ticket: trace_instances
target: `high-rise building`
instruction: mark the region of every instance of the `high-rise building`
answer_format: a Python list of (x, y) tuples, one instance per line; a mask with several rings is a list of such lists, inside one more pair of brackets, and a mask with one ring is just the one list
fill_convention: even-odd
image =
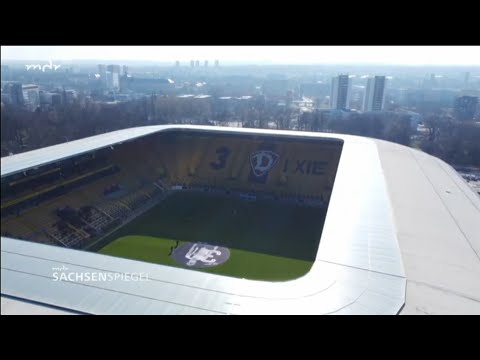
[(208, 60), (205, 60), (204, 63), (204, 67), (208, 67)]
[(101, 77), (102, 76), (105, 74), (106, 70), (106, 65), (102, 64), (98, 64), (98, 71)]
[(473, 120), (477, 109), (478, 101), (478, 97), (470, 96), (462, 96), (455, 99), (454, 110), (457, 120), (464, 121), (468, 121)]
[(191, 60), (190, 63), (191, 68), (192, 68), (196, 65), (195, 64), (194, 60)]
[(180, 66), (180, 61), (178, 60), (175, 61), (175, 66), (178, 67)]
[(107, 71), (106, 74), (106, 88), (109, 90), (118, 90), (120, 87), (120, 80), (119, 73), (115, 72)]
[(367, 85), (365, 91), (363, 102), (363, 111), (382, 111), (383, 109), (385, 97), (384, 96), (386, 80), (386, 76), (376, 76), (373, 78), (369, 78), (367, 81)]
[(70, 89), (65, 91), (65, 101), (70, 104), (74, 102), (77, 97), (77, 92), (74, 90)]
[(199, 67), (200, 66), (200, 62), (201, 61), (197, 60), (195, 62), (195, 67)]
[(330, 101), (330, 105), (332, 109), (348, 109), (350, 105), (351, 87), (351, 80), (348, 75), (340, 75), (332, 79), (332, 91)]
[(119, 74), (120, 74), (120, 65), (108, 65), (106, 68), (107, 71), (113, 72)]
[(22, 88), (24, 102), (27, 107), (32, 111), (36, 109), (40, 106), (40, 102), (39, 85), (30, 84), (28, 85), (23, 85)]
[(19, 106), (23, 106), (24, 104), (24, 98), (22, 84), (18, 82), (10, 82), (10, 83), (5, 84), (4, 91), (10, 95), (10, 100), (13, 105)]
[(53, 106), (61, 105), (62, 103), (62, 95), (58, 93), (52, 93), (51, 96), (51, 101)]
[(120, 65), (109, 65), (106, 67), (105, 80), (105, 84), (107, 89), (110, 90), (118, 90), (120, 87)]
[(215, 67), (219, 67), (219, 60), (215, 60)]

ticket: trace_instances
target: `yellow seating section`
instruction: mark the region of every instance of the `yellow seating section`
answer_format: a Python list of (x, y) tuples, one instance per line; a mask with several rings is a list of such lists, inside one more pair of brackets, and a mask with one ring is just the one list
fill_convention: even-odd
[[(55, 208), (66, 206), (78, 209), (84, 206), (93, 206), (96, 210), (92, 227), (101, 228), (115, 219), (124, 217), (150, 199), (161, 193), (164, 187), (175, 184), (202, 185), (249, 191), (258, 191), (271, 192), (281, 196), (309, 196), (329, 199), (341, 151), (340, 144), (329, 142), (320, 142), (312, 143), (275, 140), (267, 144), (260, 138), (242, 138), (212, 137), (181, 134), (164, 141), (161, 136), (153, 136), (116, 146), (110, 153), (109, 164), (118, 166), (120, 171), (74, 189), (63, 195), (21, 212), (20, 216), (10, 215), (2, 218), (2, 233), (7, 232), (21, 238), (34, 238), (47, 243), (62, 241), (67, 246), (86, 240), (89, 235), (80, 229), (73, 228), (64, 239), (54, 225), (60, 220), (55, 214)], [(263, 149), (270, 149), (280, 156), (275, 165), (270, 170), (265, 183), (251, 182), (251, 154)], [(117, 199), (104, 197), (104, 189), (114, 183), (120, 184), (125, 193)], [(32, 196), (34, 192), (21, 197)]]

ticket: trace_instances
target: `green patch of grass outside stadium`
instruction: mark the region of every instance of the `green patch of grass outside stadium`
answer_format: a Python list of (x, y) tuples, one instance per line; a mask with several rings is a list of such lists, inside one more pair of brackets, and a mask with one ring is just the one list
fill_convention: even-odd
[[(129, 235), (120, 238), (112, 242), (100, 250), (99, 252), (103, 254), (160, 264), (190, 269), (223, 275), (250, 279), (254, 280), (281, 281), (292, 280), (300, 277), (306, 274), (310, 269), (314, 262), (258, 253), (237, 249), (230, 248), (230, 258), (223, 264), (209, 268), (193, 268), (179, 264), (169, 255), (171, 247), (176, 246), (176, 240), (165, 238), (160, 238), (147, 236)], [(187, 242), (179, 241), (179, 246)]]

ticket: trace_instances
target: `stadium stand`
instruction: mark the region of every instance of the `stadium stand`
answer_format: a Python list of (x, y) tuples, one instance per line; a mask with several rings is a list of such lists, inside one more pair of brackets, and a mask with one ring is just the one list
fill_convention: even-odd
[[(1, 202), (2, 234), (12, 234), (18, 238), (58, 244), (68, 247), (81, 248), (119, 225), (155, 202), (160, 201), (173, 190), (208, 191), (239, 197), (248, 201), (261, 200), (293, 202), (309, 206), (326, 206), (332, 187), (342, 147), (337, 142), (303, 142), (270, 140), (264, 138), (219, 136), (214, 138), (201, 134), (175, 133), (162, 133), (85, 154), (21, 174), (2, 179), (2, 198)], [(263, 181), (256, 181), (252, 173), (256, 153), (269, 150), (275, 159), (267, 168)], [(264, 164), (256, 164), (260, 169)], [(258, 161), (266, 160), (260, 156)]]

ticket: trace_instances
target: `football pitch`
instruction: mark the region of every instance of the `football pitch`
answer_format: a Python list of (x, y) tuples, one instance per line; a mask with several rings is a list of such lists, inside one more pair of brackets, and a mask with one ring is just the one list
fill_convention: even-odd
[[(248, 202), (237, 198), (207, 193), (179, 192), (170, 196), (140, 216), (108, 236), (102, 242), (105, 246), (98, 251), (103, 254), (230, 276), (257, 280), (278, 281), (290, 280), (303, 276), (310, 270), (316, 255), (325, 218), (326, 210), (317, 208), (267, 201)], [(216, 255), (221, 261), (212, 260)], [(208, 263), (217, 261), (215, 265)]]

